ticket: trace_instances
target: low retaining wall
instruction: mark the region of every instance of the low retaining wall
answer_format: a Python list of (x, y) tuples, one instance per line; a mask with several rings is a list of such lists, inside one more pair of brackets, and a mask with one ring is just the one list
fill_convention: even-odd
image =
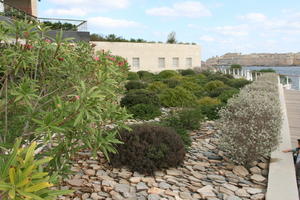
[(295, 169), (293, 160), (292, 153), (283, 153), (282, 150), (287, 149), (291, 149), (291, 140), (288, 120), (286, 107), (283, 89), (283, 86), (278, 82), (279, 92), (279, 96), (281, 104), (283, 115), (283, 122), (281, 131), (281, 135), (282, 141), (278, 149), (273, 152), (272, 151), (269, 169), (268, 187), (267, 189), (266, 200), (299, 200), (297, 184), (296, 179)]

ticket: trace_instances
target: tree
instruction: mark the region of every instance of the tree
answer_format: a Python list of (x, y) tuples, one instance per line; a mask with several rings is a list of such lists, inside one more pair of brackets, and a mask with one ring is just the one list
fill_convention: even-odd
[(176, 44), (177, 42), (176, 38), (176, 34), (174, 31), (172, 32), (168, 35), (167, 42), (167, 43), (172, 44)]

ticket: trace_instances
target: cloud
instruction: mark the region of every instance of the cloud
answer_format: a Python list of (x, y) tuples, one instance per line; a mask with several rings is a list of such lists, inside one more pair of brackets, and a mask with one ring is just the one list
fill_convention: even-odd
[(250, 21), (251, 22), (263, 22), (267, 20), (267, 18), (264, 14), (260, 13), (249, 13), (243, 16), (240, 16), (241, 19)]
[(204, 35), (200, 37), (200, 40), (207, 42), (211, 42), (215, 41), (215, 38), (211, 36), (207, 35)]
[(103, 0), (95, 0), (91, 1), (81, 0), (49, 0), (49, 2), (53, 4), (58, 9), (50, 9), (46, 10), (44, 14), (48, 16), (84, 16), (92, 13), (107, 12), (116, 9), (124, 9), (128, 7), (130, 3), (131, 0), (109, 0), (111, 1)]
[(146, 14), (154, 16), (173, 17), (180, 17), (197, 18), (206, 16), (210, 16), (212, 15), (209, 9), (201, 3), (196, 1), (187, 1), (183, 2), (173, 4), (171, 7), (161, 7), (153, 8), (146, 10)]
[(140, 26), (142, 25), (137, 22), (128, 20), (120, 19), (114, 19), (106, 17), (102, 17), (98, 16), (100, 17), (92, 17), (88, 19), (88, 25), (97, 28), (108, 28), (112, 29), (117, 28), (125, 28), (138, 27), (142, 27)]
[(127, 8), (130, 2), (129, 0), (109, 0), (111, 1), (103, 0), (95, 0), (91, 1), (83, 0), (49, 0), (50, 2), (55, 4), (60, 5), (71, 7), (82, 7), (87, 8), (85, 7), (98, 9), (105, 8), (113, 8), (111, 9), (118, 8)]
[(85, 16), (87, 13), (87, 11), (83, 9), (77, 8), (72, 8), (70, 9), (49, 9), (45, 11), (45, 14), (51, 16), (67, 16), (65, 15), (72, 16)]
[(237, 37), (248, 36), (249, 34), (249, 29), (248, 25), (239, 25), (235, 26), (221, 26), (214, 28), (214, 31), (217, 33), (227, 36), (232, 36)]

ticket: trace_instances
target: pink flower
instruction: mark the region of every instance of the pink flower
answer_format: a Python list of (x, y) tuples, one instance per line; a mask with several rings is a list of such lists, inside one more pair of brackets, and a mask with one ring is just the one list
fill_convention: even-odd
[(94, 60), (97, 61), (101, 60), (98, 58), (100, 57), (95, 56), (94, 55)]
[(29, 44), (25, 44), (24, 47), (25, 49), (29, 50), (33, 48), (33, 46)]
[(75, 98), (77, 100), (81, 99), (80, 98), (80, 96), (76, 95)]
[(51, 43), (51, 40), (47, 39), (45, 39), (45, 42), (50, 43)]

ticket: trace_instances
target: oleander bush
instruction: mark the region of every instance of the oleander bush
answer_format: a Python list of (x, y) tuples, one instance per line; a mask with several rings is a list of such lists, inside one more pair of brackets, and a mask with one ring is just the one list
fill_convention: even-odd
[(197, 99), (195, 95), (191, 92), (182, 87), (178, 86), (174, 88), (169, 88), (163, 91), (159, 96), (160, 101), (163, 106), (168, 107), (190, 107), (195, 105)]
[(202, 114), (208, 118), (210, 120), (214, 120), (219, 118), (219, 113), (218, 113), (220, 109), (223, 105), (219, 99), (215, 98), (207, 97), (203, 97), (197, 101)]
[(271, 151), (275, 149), (278, 145), (280, 140), (280, 133), (282, 118), (277, 85), (277, 78), (275, 74), (269, 74), (261, 76), (258, 80), (242, 89), (238, 95), (228, 101), (227, 106), (220, 111), (220, 116), (219, 127), (222, 132), (221, 139), (221, 145), (224, 150), (232, 161), (239, 164), (247, 165), (263, 156), (269, 156)]
[(185, 150), (184, 145), (180, 137), (174, 129), (165, 127), (144, 124), (142, 125), (136, 125), (131, 127), (132, 131), (124, 130), (119, 132), (119, 139), (124, 143), (116, 146), (118, 153), (116, 154), (110, 154), (110, 161), (113, 167), (120, 167), (127, 166), (130, 170), (139, 172), (145, 174), (153, 174), (155, 171), (171, 167), (175, 167), (181, 164), (185, 156)]
[(140, 81), (129, 81), (125, 84), (125, 88), (128, 90), (144, 89), (147, 88), (148, 85), (147, 84)]
[(156, 94), (156, 93), (143, 89), (140, 89), (136, 90), (132, 90), (130, 91), (122, 98), (120, 103), (122, 107), (126, 107), (128, 108), (135, 105), (140, 104), (151, 104), (156, 106), (160, 106), (160, 102), (159, 98)]
[(8, 155), (0, 154), (0, 195), (1, 199), (9, 200), (22, 199), (47, 199), (52, 200), (57, 199), (57, 196), (72, 193), (72, 190), (55, 190), (50, 188), (54, 186), (54, 182), (56, 181), (56, 177), (52, 175), (50, 177), (48, 172), (43, 171), (43, 166), (53, 159), (50, 157), (45, 157), (39, 160), (35, 159), (34, 151), (35, 151), (37, 145), (34, 141), (29, 147), (21, 148), (21, 140), (17, 139), (13, 149)]
[(135, 72), (128, 72), (127, 80), (139, 80), (140, 79), (139, 75)]
[[(74, 44), (63, 38), (62, 32), (58, 33), (53, 42), (45, 37), (48, 28), (40, 24), (34, 24), (27, 21), (14, 21), (10, 23), (2, 22), (0, 26), (0, 36), (1, 40), (0, 49), (0, 71), (4, 74), (0, 79), (0, 146), (11, 149), (17, 137), (22, 137), (23, 141), (39, 141), (47, 147), (47, 151), (42, 151), (40, 157), (49, 155), (53, 158), (46, 167), (52, 173), (57, 172), (61, 174), (66, 173), (71, 158), (80, 150), (89, 148), (94, 152), (103, 151), (106, 156), (108, 151), (115, 152), (113, 144), (120, 142), (115, 137), (118, 131), (101, 128), (107, 125), (117, 124), (119, 128), (126, 127), (125, 120), (129, 118), (125, 108), (119, 106), (119, 97), (123, 93), (129, 67), (125, 59), (105, 52), (95, 52), (90, 43), (82, 42)], [(4, 154), (2, 148), (0, 148), (0, 154)]]
[(151, 104), (139, 104), (132, 106), (128, 108), (129, 112), (132, 114), (135, 119), (149, 120), (159, 116), (161, 115), (161, 112), (159, 106)]
[(164, 90), (168, 88), (168, 87), (165, 83), (158, 81), (154, 81), (156, 82), (153, 82), (149, 84), (147, 89), (158, 94), (159, 94)]

